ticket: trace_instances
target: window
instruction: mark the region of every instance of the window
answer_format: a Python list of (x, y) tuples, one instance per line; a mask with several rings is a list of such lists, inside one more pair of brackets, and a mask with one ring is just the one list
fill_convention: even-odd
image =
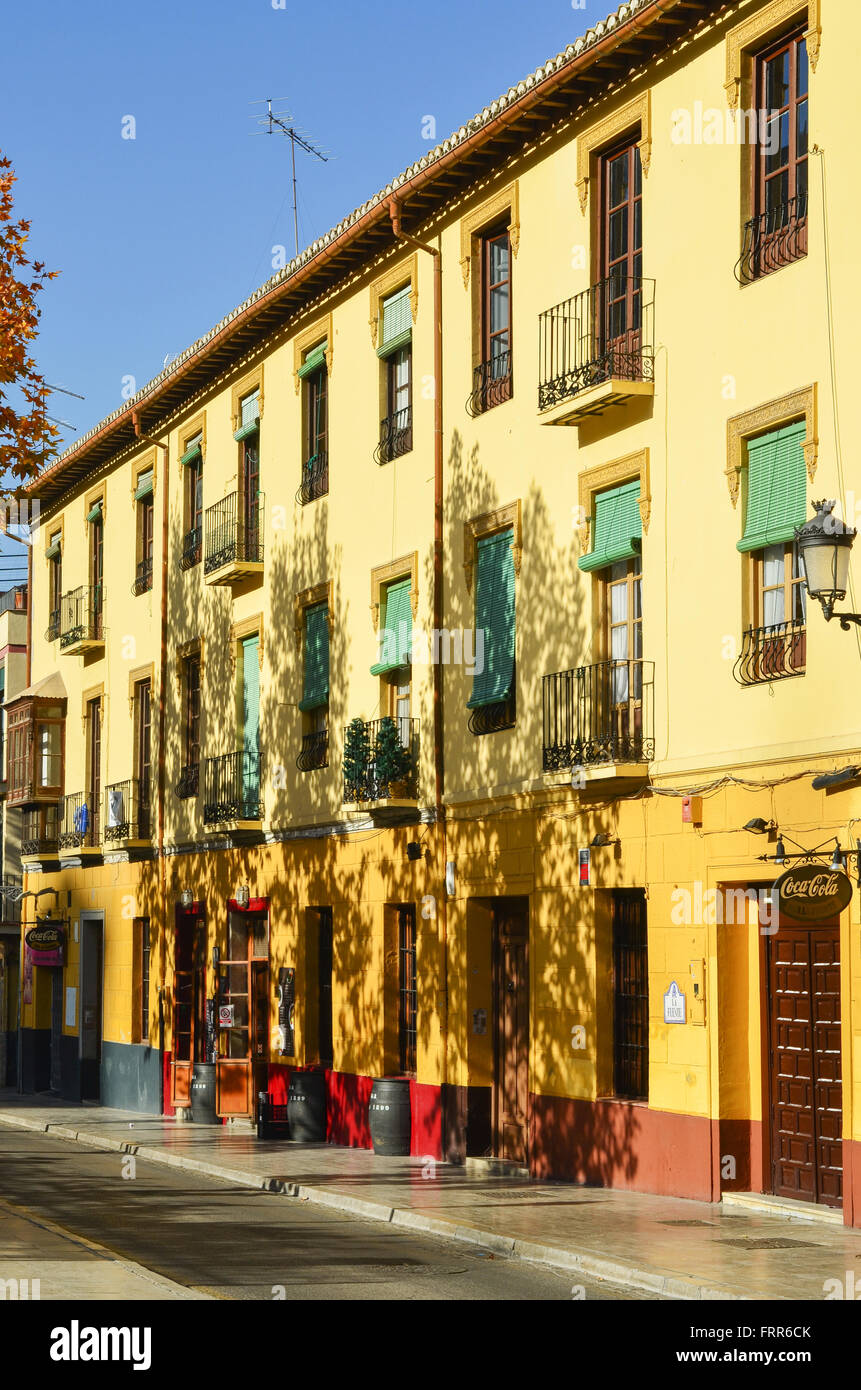
[(49, 613), (46, 637), (47, 642), (55, 641), (59, 636), (62, 587), (62, 534), (58, 532), (51, 536), (46, 555), (49, 567), (48, 572)]
[(304, 614), (304, 673), (303, 696), (299, 703), (304, 725), (302, 748), (296, 764), (302, 772), (328, 765), (329, 663), (329, 649), (328, 602), (306, 608)]
[(82, 816), (80, 823), (85, 826), (85, 832), (89, 831), (88, 844), (97, 845), (100, 841), (99, 826), (101, 786), (101, 701), (99, 697), (86, 702), (86, 754), (87, 760), (86, 817)]
[(151, 832), (150, 818), (151, 786), (151, 680), (147, 679), (135, 683), (134, 690), (134, 773), (137, 785), (136, 792), (136, 814), (132, 816), (137, 822), (139, 838), (147, 838)]
[(203, 432), (198, 431), (187, 439), (185, 450), (180, 460), (184, 470), (184, 503), (185, 527), (180, 562), (181, 569), (189, 569), (200, 562), (202, 550), (203, 505)]
[(262, 560), (260, 514), (260, 497), (259, 391), (255, 390), (240, 401), (241, 425), (235, 436), (240, 444), (240, 464), (239, 468), (240, 484), (240, 525), (239, 558), (255, 561)]
[(634, 1100), (648, 1100), (649, 1018), (647, 926), (645, 898), (641, 891), (615, 890), (612, 897), (613, 983), (614, 1092), (617, 1097)]
[(595, 320), (599, 362), (603, 375), (624, 379), (639, 379), (642, 375), (642, 170), (639, 143), (631, 141), (602, 156), (600, 163), (602, 198), (602, 215), (600, 235), (600, 283), (598, 287)]
[(103, 504), (100, 499), (91, 506), (87, 519), (89, 524), (89, 556), (90, 592), (88, 620), (93, 636), (101, 637), (101, 629), (103, 605), (104, 543)]
[(150, 1035), (149, 1002), (150, 968), (150, 920), (147, 916), (133, 919), (133, 938), (132, 1041), (136, 1043), (148, 1043)]
[(137, 557), (135, 581), (133, 587), (134, 596), (138, 596), (151, 590), (153, 582), (153, 535), (154, 519), (153, 496), (154, 470), (150, 469), (139, 476), (135, 493), (137, 508)]
[(471, 413), (478, 414), (510, 399), (513, 391), (512, 356), (512, 300), (510, 231), (505, 225), (486, 232), (480, 237), (480, 361), (474, 372), (473, 390), (468, 407)]
[(199, 783), (200, 737), (201, 657), (198, 651), (185, 656), (182, 666), (182, 686), (184, 705), (183, 768), (176, 795), (184, 798), (196, 795)]
[(753, 217), (747, 227), (743, 258), (744, 278), (756, 279), (807, 255), (808, 175), (808, 56), (805, 35), (799, 32), (766, 50), (756, 60), (756, 106), (766, 119), (766, 140), (754, 146), (753, 191)]
[(413, 904), (398, 908), (399, 1007), (398, 1033), (399, 1037), (399, 1065), (401, 1074), (414, 1077), (416, 1073), (417, 1001), (416, 946), (416, 913)]
[(380, 676), (383, 683), (381, 706), (383, 713), (395, 719), (401, 741), (405, 748), (411, 748), (411, 673), (412, 633), (411, 578), (405, 578), (389, 583), (381, 593), (381, 618), (379, 638), (379, 659), (371, 668), (371, 674)]
[(382, 360), (385, 377), (385, 415), (381, 422), (380, 440), (376, 453), (379, 463), (385, 463), (412, 450), (412, 402), (411, 285), (407, 286), (382, 301), (381, 326), (382, 341), (377, 353)]
[(328, 493), (328, 376), (326, 362), (327, 342), (307, 353), (299, 372), (303, 397), (303, 461), (302, 478), (297, 498), (304, 504)]
[(317, 933), (317, 976), (318, 988), (317, 995), (318, 1017), (318, 1061), (321, 1065), (331, 1067), (333, 1063), (333, 972), (334, 954), (333, 931), (333, 915), (331, 907), (321, 907), (318, 912)]
[(7, 796), (10, 806), (57, 802), (63, 791), (63, 765), (64, 705), (37, 697), (16, 701), (8, 711), (8, 760), (7, 764), (8, 788)]
[(472, 712), (469, 723), (470, 730), (477, 735), (512, 727), (516, 718), (515, 614), (513, 539), (513, 527), (479, 538), (476, 544), (477, 553), (475, 607), (476, 642), (475, 647), (476, 668), (468, 709)]

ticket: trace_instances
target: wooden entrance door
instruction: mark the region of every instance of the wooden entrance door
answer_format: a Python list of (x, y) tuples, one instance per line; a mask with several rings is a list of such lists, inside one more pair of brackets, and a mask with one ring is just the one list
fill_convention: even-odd
[(177, 914), (175, 945), (173, 1014), (173, 1057), (171, 1067), (171, 1100), (174, 1106), (189, 1106), (191, 1102), (191, 1086), (194, 1063), (205, 1061), (204, 992), (202, 952), (203, 948), (203, 918), (179, 910)]
[(82, 918), (80, 1024), (81, 1099), (98, 1101), (100, 1097), (100, 1074), (103, 992), (103, 926), (101, 918)]
[(62, 1088), (61, 1051), (63, 1028), (63, 968), (53, 968), (51, 972), (51, 1032), (50, 1055), (50, 1088), (52, 1092), (60, 1093)]
[(232, 1017), (228, 1026), (218, 1026), (218, 1056), (216, 1070), (216, 1113), (222, 1117), (252, 1117), (254, 1113), (255, 1075), (259, 1073), (262, 1082), (269, 1056), (269, 998), (268, 915), (231, 909), (228, 914), (228, 959), (222, 961), (219, 970), (219, 987), (217, 1007), (232, 1008)]
[(494, 913), (494, 944), (493, 959), (495, 1014), (494, 1023), (493, 1149), (495, 1156), (525, 1165), (528, 1160), (527, 1126), (528, 1122), (529, 977), (528, 966), (528, 900), (497, 900)]
[(842, 1122), (840, 960), (839, 925), (807, 926), (782, 924), (777, 933), (767, 939), (769, 1003), (769, 1059), (772, 1191), (775, 1195), (839, 1207), (842, 1203)]

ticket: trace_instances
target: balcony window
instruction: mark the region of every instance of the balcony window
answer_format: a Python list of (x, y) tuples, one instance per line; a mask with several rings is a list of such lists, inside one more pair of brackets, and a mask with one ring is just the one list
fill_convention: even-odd
[(416, 801), (418, 796), (419, 721), (408, 717), (401, 719), (385, 716), (381, 719), (370, 721), (355, 719), (344, 731), (344, 803), (349, 805), (390, 800)]
[(154, 474), (151, 468), (139, 475), (136, 490), (134, 495), (137, 509), (137, 554), (135, 579), (132, 590), (135, 597), (152, 590), (153, 570), (154, 510), (153, 499)]
[(578, 767), (649, 762), (654, 758), (654, 663), (632, 658), (616, 658), (544, 676), (543, 685), (543, 768), (546, 773)]
[(379, 441), (374, 456), (381, 465), (412, 450), (412, 364), (411, 285), (407, 286), (383, 301), (381, 308), (381, 342), (376, 354), (381, 358), (384, 374), (385, 417), (381, 420)]
[(49, 611), (48, 626), (45, 636), (46, 641), (53, 642), (59, 637), (61, 596), (62, 592), (62, 534), (58, 532), (52, 536), (46, 552), (48, 567)]
[(303, 693), (299, 703), (304, 725), (301, 751), (297, 759), (297, 766), (301, 772), (328, 766), (329, 655), (329, 615), (328, 602), (308, 606), (304, 612), (304, 660)]
[(301, 481), (296, 496), (299, 503), (304, 505), (328, 493), (329, 485), (328, 462), (328, 374), (326, 360), (328, 341), (307, 353), (299, 372), (303, 399), (303, 460)]
[(205, 511), (205, 537), (204, 572), (208, 582), (216, 584), (228, 584), (241, 577), (261, 573), (263, 565), (263, 529), (264, 497), (258, 490), (252, 503), (248, 493), (231, 493)]
[[(7, 709), (8, 723), (8, 799), (10, 806), (23, 806), (58, 802), (63, 790), (64, 764), (65, 700), (47, 699), (25, 695), (11, 704)], [(46, 681), (55, 683), (59, 678), (51, 675)]]
[(203, 471), (202, 430), (186, 439), (186, 448), (180, 459), (184, 472), (184, 500), (185, 526), (180, 557), (180, 569), (186, 570), (198, 564), (202, 554), (203, 524)]
[(512, 727), (516, 720), (515, 601), (513, 542), (513, 527), (477, 539), (476, 591), (475, 595), (476, 667), (468, 708), (471, 712), (469, 726), (473, 734), (484, 734)]
[(508, 226), (487, 231), (480, 240), (480, 359), (473, 372), (473, 389), (467, 404), (468, 413), (477, 416), (510, 399), (513, 393), (512, 350), (511, 247)]

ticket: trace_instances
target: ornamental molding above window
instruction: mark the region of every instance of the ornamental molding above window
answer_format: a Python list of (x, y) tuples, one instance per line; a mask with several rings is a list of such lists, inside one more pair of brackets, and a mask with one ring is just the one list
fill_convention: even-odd
[(307, 351), (325, 342), (327, 346), (325, 354), (327, 373), (331, 377), (333, 368), (333, 347), (334, 339), (333, 316), (330, 311), (326, 316), (318, 318), (293, 339), (294, 364), (293, 368), (295, 392), (299, 394), (301, 383), (299, 372)]
[(159, 449), (154, 447), (141, 456), (133, 463), (131, 473), (132, 480), (131, 487), (131, 493), (132, 503), (136, 501), (135, 494), (144, 474), (152, 473), (152, 492), (154, 493), (157, 487), (158, 459)]
[(102, 520), (104, 522), (107, 510), (106, 501), (106, 481), (101, 485), (88, 491), (84, 496), (83, 517), (84, 530), (87, 534), (89, 529), (88, 515), (96, 504), (100, 504)]
[(54, 520), (42, 527), (45, 533), (46, 546), (46, 550), (55, 544), (59, 544), (61, 557), (64, 552), (64, 516), (60, 515)]
[(304, 631), (305, 615), (307, 609), (322, 603), (327, 603), (327, 625), (330, 641), (333, 636), (334, 618), (333, 581), (329, 580), (301, 591), (294, 598), (294, 633), (297, 650), (301, 649)]
[(806, 425), (806, 437), (802, 447), (809, 480), (813, 484), (818, 462), (818, 387), (816, 383), (799, 390), (730, 419), (727, 425), (727, 465), (725, 472), (733, 508), (737, 506), (742, 468), (747, 464), (747, 441), (758, 435), (802, 419)]
[(821, 45), (820, 0), (771, 0), (771, 3), (729, 31), (726, 42), (726, 76), (725, 89), (730, 109), (738, 109), (744, 80), (751, 75), (746, 63), (756, 49), (765, 47), (769, 41), (780, 38), (780, 30), (789, 30), (795, 22), (800, 23), (806, 16), (807, 24), (805, 36), (811, 70), (816, 71)]
[(474, 518), (464, 523), (464, 559), (463, 564), (467, 588), (471, 592), (476, 559), (476, 544), (479, 539), (492, 533), (511, 527), (513, 531), (512, 547), (515, 579), (519, 578), (522, 558), (522, 512), (521, 499), (517, 501)]
[[(204, 410), (192, 418), (180, 428), (178, 433), (179, 441), (179, 447), (178, 451), (180, 458), (188, 450), (191, 440), (200, 434), (200, 448), (205, 460), (206, 454), (206, 411)], [(232, 413), (234, 420), (239, 406), (232, 404)], [(260, 393), (262, 398), (262, 376), (261, 374)], [(239, 427), (234, 423), (234, 429)], [(260, 408), (262, 414), (262, 402)]]
[(580, 133), (577, 138), (577, 188), (581, 213), (585, 214), (588, 206), (593, 161), (607, 148), (638, 127), (640, 132), (639, 145), (643, 177), (649, 174), (652, 147), (651, 108), (651, 95), (649, 90)]
[(258, 613), (244, 620), (230, 624), (230, 653), (232, 665), (235, 673), (239, 645), (243, 639), (256, 635), (258, 639), (258, 668), (263, 669), (264, 642), (263, 619), (263, 613)]
[(376, 348), (378, 344), (380, 319), (382, 315), (382, 300), (395, 292), (408, 286), (410, 290), (411, 323), (416, 323), (418, 306), (418, 255), (416, 251), (412, 256), (399, 262), (374, 280), (370, 286), (370, 314), (369, 323), (372, 345)]
[[(255, 390), (258, 392), (258, 416), (262, 418), (264, 407), (264, 366), (262, 362), (261, 364), (238, 381), (231, 389), (231, 408), (232, 432), (236, 432), (240, 428), (242, 421), (241, 401)], [(197, 431), (186, 427), (188, 435), (190, 437)]]
[(646, 448), (614, 461), (585, 471), (578, 477), (578, 491), (581, 543), (581, 554), (585, 556), (589, 553), (591, 545), (591, 523), (595, 495), (610, 488), (640, 479), (640, 494), (638, 505), (644, 534), (648, 534), (651, 512), (650, 469), (650, 449)]
[(97, 701), (99, 705), (100, 718), (104, 724), (106, 700), (105, 699), (104, 682), (83, 691), (81, 697), (82, 704), (81, 709), (82, 730), (86, 735), (90, 703)]
[(464, 287), (468, 289), (473, 258), (476, 252), (475, 240), (482, 231), (501, 219), (505, 212), (509, 214), (508, 227), (512, 256), (517, 257), (520, 241), (519, 194), (519, 180), (514, 180), (461, 218), (460, 225), (460, 258)]
[(200, 678), (202, 685), (204, 662), (204, 638), (198, 637), (176, 647), (175, 658), (175, 675), (179, 691), (181, 692), (185, 673), (185, 663), (191, 656), (199, 656)]
[(136, 687), (143, 682), (149, 681), (151, 696), (155, 694), (156, 689), (155, 676), (155, 667), (154, 662), (135, 669), (129, 673), (128, 697), (130, 714), (134, 714)]
[(410, 597), (412, 616), (416, 620), (418, 605), (418, 552), (414, 551), (411, 555), (399, 558), (385, 565), (373, 569), (371, 573), (371, 612), (374, 632), (378, 633), (379, 629), (382, 589), (390, 583), (406, 579), (410, 580)]

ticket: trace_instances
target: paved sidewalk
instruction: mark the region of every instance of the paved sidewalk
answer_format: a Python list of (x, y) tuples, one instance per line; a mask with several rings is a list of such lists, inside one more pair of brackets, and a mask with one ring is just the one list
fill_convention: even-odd
[(563, 1184), (542, 1184), (466, 1171), (463, 1167), (406, 1158), (383, 1158), (364, 1150), (257, 1140), (255, 1135), (98, 1107), (67, 1103), (0, 1090), (0, 1123), (42, 1131), (96, 1147), (137, 1153), (142, 1158), (345, 1210), (362, 1217), (474, 1243), (505, 1255), (541, 1261), (571, 1271), (573, 1286), (578, 1272), (681, 1299), (824, 1299), (827, 1281), (861, 1277), (861, 1233), (836, 1224), (724, 1209), (719, 1205)]

